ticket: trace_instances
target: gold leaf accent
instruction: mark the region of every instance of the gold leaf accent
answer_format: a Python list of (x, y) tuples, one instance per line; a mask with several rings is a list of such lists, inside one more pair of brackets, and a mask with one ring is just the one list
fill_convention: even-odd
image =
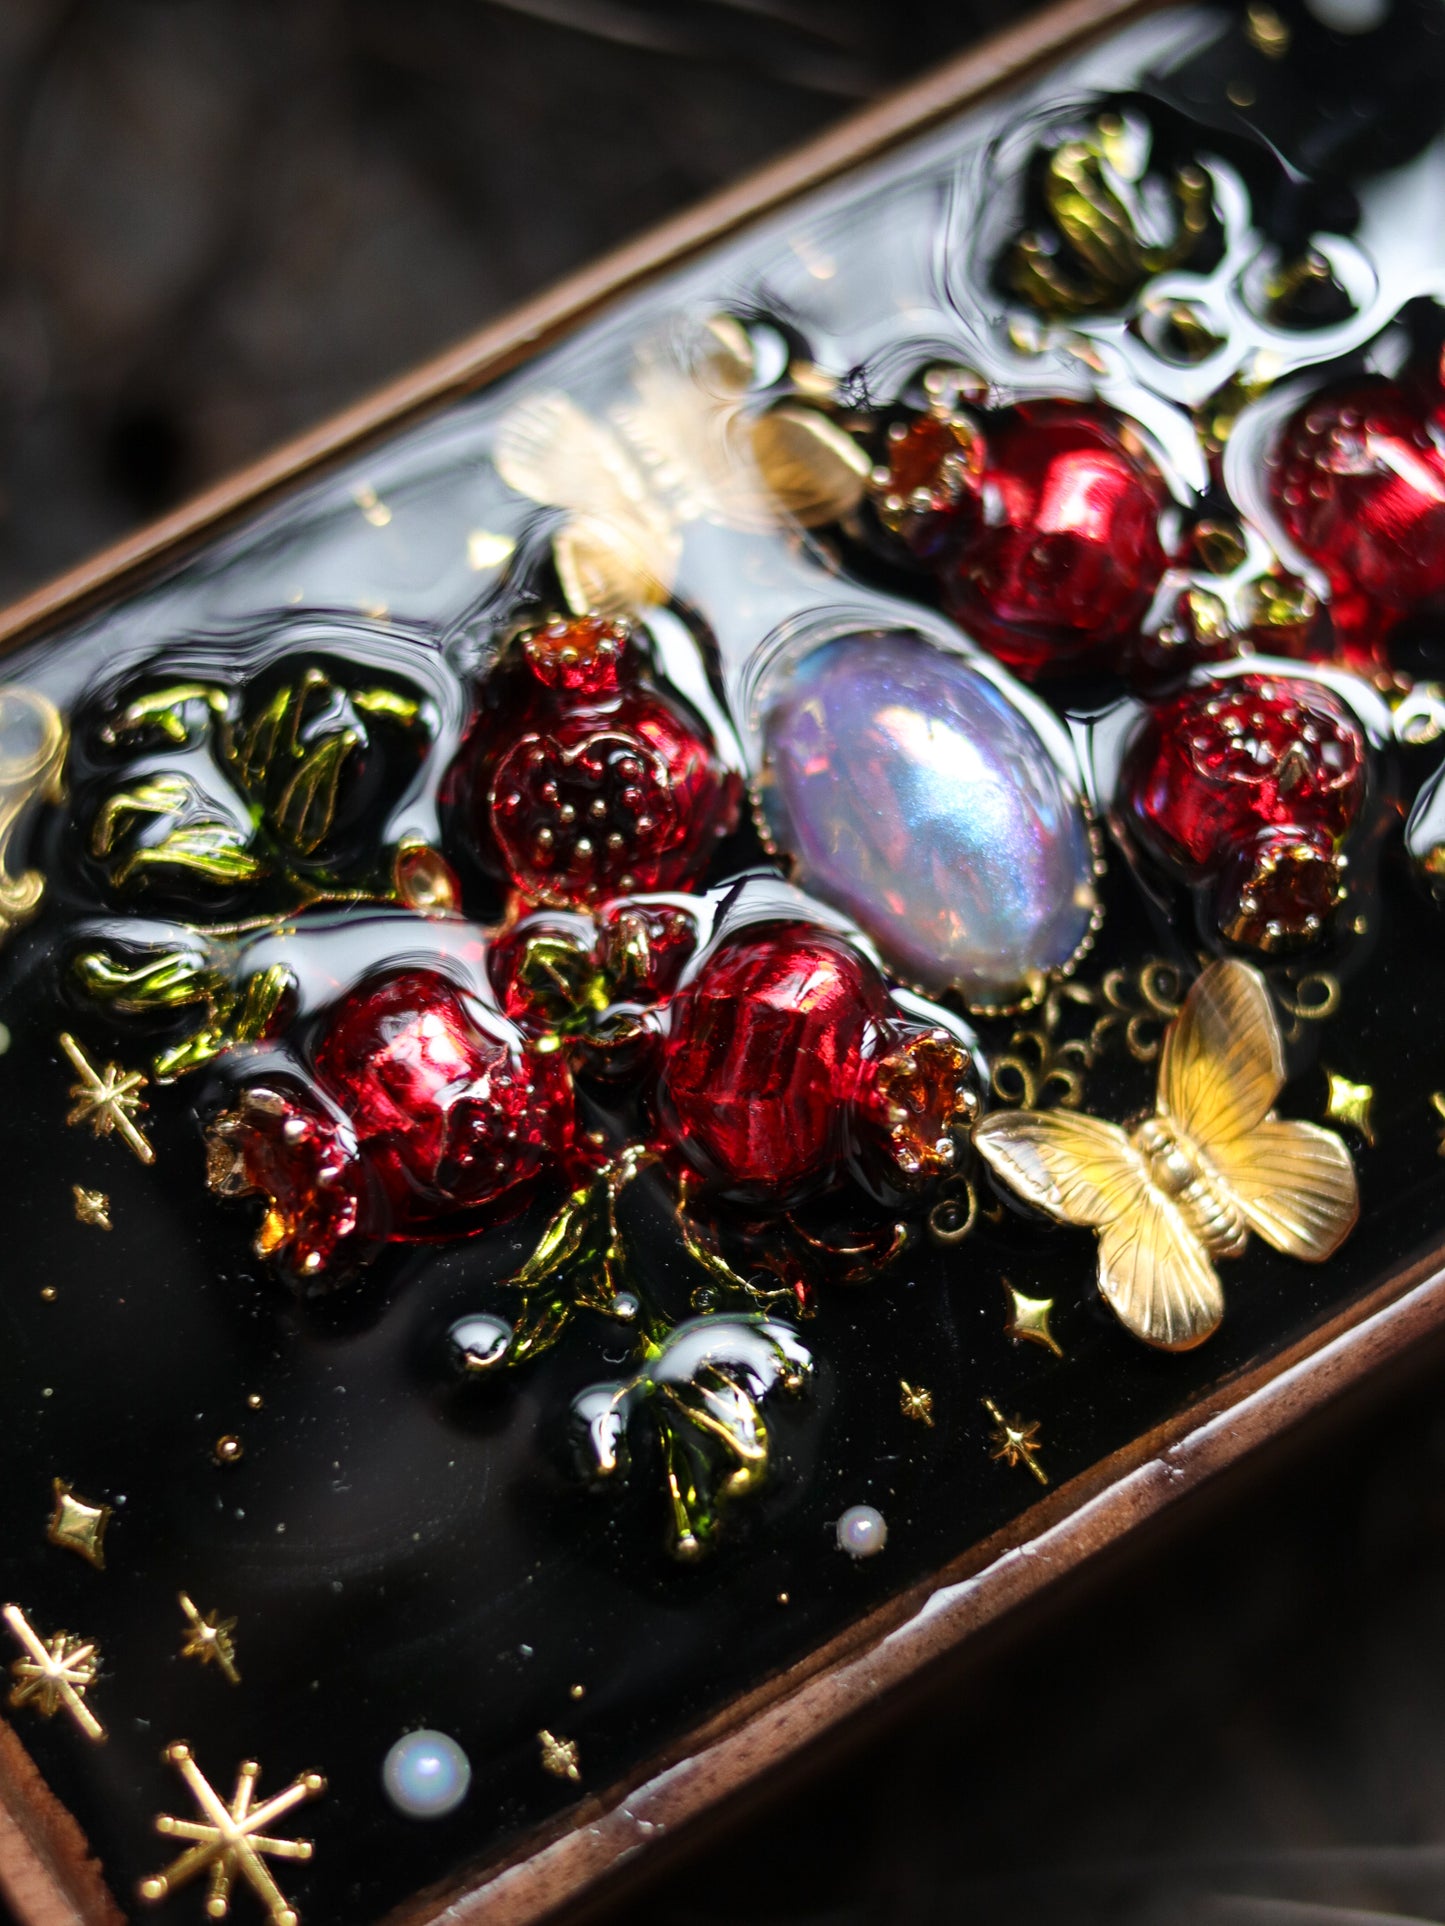
[(45, 878), (35, 869), (14, 876), (7, 867), (9, 845), (21, 815), (36, 801), (60, 801), (62, 773), (69, 734), (57, 708), (38, 692), (16, 685), (0, 686), (0, 943), (37, 913), (45, 889)]

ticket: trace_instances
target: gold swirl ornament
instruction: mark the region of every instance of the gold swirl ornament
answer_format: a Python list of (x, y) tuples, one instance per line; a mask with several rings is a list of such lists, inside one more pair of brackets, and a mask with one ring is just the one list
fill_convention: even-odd
[(59, 802), (68, 738), (66, 724), (55, 706), (37, 691), (18, 685), (0, 686), (0, 944), (37, 913), (46, 887), (43, 875), (34, 868), (14, 875), (8, 865), (10, 845), (22, 815), (37, 801)]
[(1308, 1122), (1277, 1119), (1271, 1109), (1286, 1079), (1282, 1040), (1264, 979), (1252, 967), (1233, 959), (1212, 963), (1199, 977), (1163, 1038), (1156, 1108), (1130, 1129), (1068, 1110), (994, 1112), (975, 1126), (974, 1143), (989, 1167), (1025, 1201), (1062, 1223), (1093, 1228), (1098, 1236), (1098, 1279), (1105, 1299), (1131, 1333), (1164, 1350), (1187, 1350), (1206, 1339), (1222, 1320), (1224, 1303), (1213, 1260), (1242, 1255), (1251, 1231), (1287, 1255), (1318, 1264), (1333, 1255), (1360, 1214), (1357, 1180), (1349, 1152), (1337, 1134)]

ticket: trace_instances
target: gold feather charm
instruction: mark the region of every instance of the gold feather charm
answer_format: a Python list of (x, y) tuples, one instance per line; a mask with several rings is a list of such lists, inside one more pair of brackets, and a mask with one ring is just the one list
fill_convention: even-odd
[(1245, 963), (1225, 959), (1207, 967), (1164, 1036), (1155, 1110), (1127, 1131), (1095, 1117), (1061, 1110), (993, 1112), (977, 1125), (973, 1139), (988, 1165), (1023, 1199), (1062, 1223), (1093, 1228), (1099, 1236), (1099, 1288), (1127, 1329), (1163, 1350), (1186, 1350), (1202, 1342), (1221, 1322), (1224, 1300), (1212, 1259), (1241, 1255), (1251, 1229), (1285, 1254), (1316, 1264), (1330, 1257), (1355, 1225), (1359, 1212), (1357, 1180), (1350, 1154), (1337, 1134), (1308, 1122), (1277, 1120), (1270, 1110), (1286, 1078), (1280, 1033), (1263, 978)]

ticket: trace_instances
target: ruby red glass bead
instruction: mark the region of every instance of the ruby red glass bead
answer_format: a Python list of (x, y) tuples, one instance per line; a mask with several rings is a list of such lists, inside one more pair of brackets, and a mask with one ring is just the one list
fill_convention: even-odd
[(1362, 726), (1335, 692), (1310, 678), (1247, 674), (1203, 682), (1153, 707), (1126, 752), (1117, 807), (1134, 840), (1182, 880), (1209, 888), (1218, 932), (1239, 943), (1269, 951), (1317, 936), (1343, 892), (1343, 845), (1360, 815), (1368, 787), (1368, 749)]
[(355, 992), (340, 1004), (315, 1053), (316, 1080), (349, 1116), (368, 1165), (380, 1176), (396, 1231), (412, 1235), (438, 1216), (523, 1201), (536, 1179), (566, 1157), (573, 1142), (575, 1115), (570, 1075), (558, 1055), (524, 1049), (510, 1026), (435, 973), (420, 970), (401, 973)]
[(1331, 587), (1331, 611), (1338, 655), (1353, 666), (1370, 667), (1383, 659), (1383, 641), (1400, 616), (1421, 603), (1445, 595), (1445, 429), (1439, 400), (1384, 378), (1366, 378), (1314, 395), (1293, 414), (1269, 457), (1269, 483), (1273, 502), (1293, 542), (1325, 571)]
[(789, 924), (726, 941), (679, 992), (670, 1006), (658, 1101), (660, 1121), (668, 1138), (700, 1172), (731, 1195), (783, 1201), (820, 1187), (835, 1176), (846, 1151), (848, 1112), (863, 1083), (871, 1030), (886, 1016), (886, 992), (873, 966), (842, 938), (813, 926)]
[(1026, 679), (1086, 666), (1112, 667), (1137, 631), (1166, 564), (1159, 523), (1168, 498), (1157, 470), (1137, 442), (1102, 412), (1061, 401), (1010, 408), (986, 419), (984, 430), (985, 457), (976, 519), (950, 557), (943, 578), (948, 604), (964, 630)]

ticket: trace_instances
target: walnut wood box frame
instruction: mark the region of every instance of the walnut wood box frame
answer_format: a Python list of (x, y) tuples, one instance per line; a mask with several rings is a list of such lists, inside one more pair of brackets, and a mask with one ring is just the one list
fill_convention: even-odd
[[(902, 1701), (926, 1670), (1065, 1583), (1193, 1493), (1350, 1389), (1386, 1382), (1386, 1368), (1445, 1327), (1445, 1273), (1439, 1252), (1396, 1270), (1298, 1343), (1229, 1377), (1177, 1416), (1043, 1497), (1009, 1526), (730, 1706), (625, 1781), (595, 1793), (498, 1862), (479, 1864), (461, 1884), (418, 1896), (391, 1916), (396, 1926), (478, 1921), (520, 1926), (619, 1892), (624, 1878), (653, 1861), (660, 1841), (685, 1838), (848, 1723)], [(201, 542), (322, 471), (514, 368), (640, 286), (788, 203), (1152, 10), (1146, 0), (1067, 0), (575, 276), (447, 353), (0, 613), (0, 649), (8, 653), (164, 571)], [(48, 1789), (12, 1729), (0, 1722), (0, 1885), (25, 1926), (92, 1926), (124, 1917), (76, 1822)]]

